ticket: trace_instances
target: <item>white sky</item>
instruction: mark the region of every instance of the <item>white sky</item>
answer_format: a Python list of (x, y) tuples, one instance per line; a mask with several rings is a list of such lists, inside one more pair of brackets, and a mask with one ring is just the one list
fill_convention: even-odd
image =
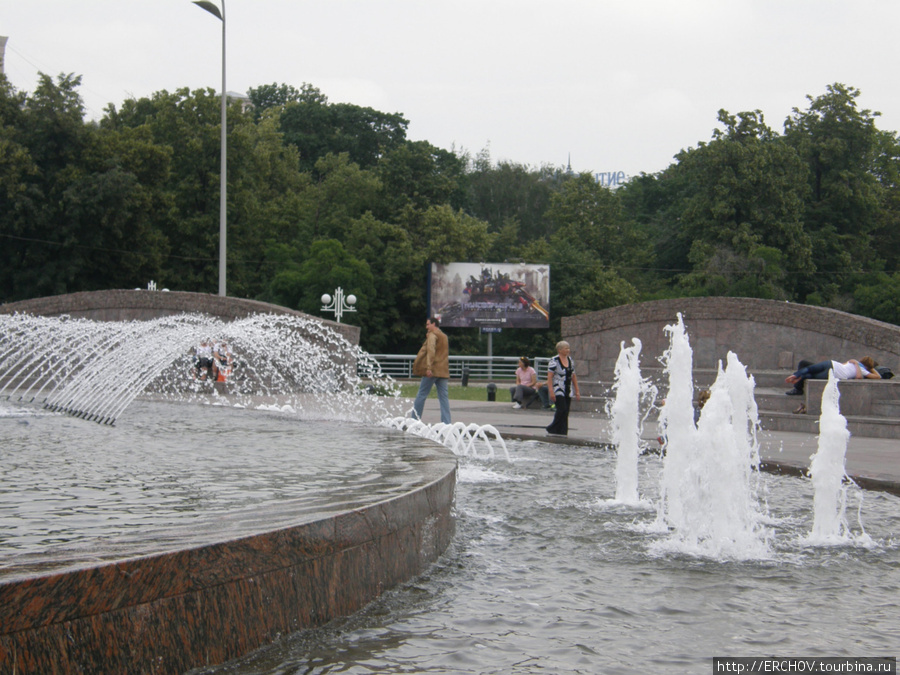
[[(314, 84), (334, 102), (347, 102), (403, 114), (409, 121), (408, 138), (476, 153), (489, 144), (492, 161), (508, 160), (532, 166), (572, 164), (574, 171), (654, 173), (668, 166), (676, 152), (710, 138), (720, 107), (732, 113), (761, 108), (769, 125), (780, 132), (793, 107), (807, 108), (806, 95), (820, 96), (834, 81), (861, 89), (860, 107), (883, 113), (878, 128), (900, 131), (900, 87), (897, 83), (899, 0), (412, 0), (227, 0), (227, 90), (238, 91), (269, 83)], [(81, 93), (91, 118), (100, 118), (107, 103), (183, 87), (221, 89), (221, 23), (189, 0), (0, 0), (0, 35), (7, 35), (6, 75), (20, 91), (33, 91), (39, 70), (54, 76), (63, 72), (83, 75)]]

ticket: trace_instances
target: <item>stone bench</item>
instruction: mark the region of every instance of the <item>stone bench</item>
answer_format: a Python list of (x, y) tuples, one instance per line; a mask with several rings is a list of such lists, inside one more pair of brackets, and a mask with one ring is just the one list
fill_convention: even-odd
[[(841, 414), (848, 417), (900, 418), (900, 379), (895, 378), (888, 380), (873, 380), (869, 379), (851, 380), (840, 380), (838, 387), (840, 395), (839, 403)], [(821, 415), (821, 400), (827, 381), (810, 379), (805, 381), (803, 398), (809, 415)]]

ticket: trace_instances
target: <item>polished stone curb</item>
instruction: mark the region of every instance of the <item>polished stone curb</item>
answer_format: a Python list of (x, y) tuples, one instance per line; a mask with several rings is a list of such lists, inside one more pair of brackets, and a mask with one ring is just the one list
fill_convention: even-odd
[(55, 675), (71, 673), (182, 673), (197, 667), (218, 664), (248, 653), (287, 634), (354, 613), (385, 591), (421, 573), (447, 549), (455, 530), (454, 512), (457, 459), (442, 447), (423, 439), (413, 463), (421, 478), (410, 492), (353, 509), (344, 510), (306, 522), (218, 543), (45, 574), (24, 575), (0, 580), (0, 673)]

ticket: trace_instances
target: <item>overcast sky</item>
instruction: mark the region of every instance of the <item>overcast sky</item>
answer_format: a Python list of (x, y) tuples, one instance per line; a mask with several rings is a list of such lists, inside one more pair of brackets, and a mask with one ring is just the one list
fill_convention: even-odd
[[(531, 166), (571, 164), (574, 171), (653, 173), (668, 167), (676, 153), (710, 138), (719, 108), (733, 112), (761, 109), (769, 125), (780, 132), (793, 107), (807, 108), (807, 95), (820, 96), (834, 81), (861, 89), (860, 107), (883, 113), (878, 128), (900, 131), (900, 89), (897, 72), (900, 0), (315, 0), (226, 0), (228, 90), (242, 92), (265, 83), (314, 84), (333, 102), (347, 102), (403, 114), (409, 121), (408, 137), (475, 154), (487, 146), (493, 161), (507, 160)], [(19, 91), (33, 91), (38, 72), (82, 74), (81, 92), (90, 118), (100, 119), (107, 104), (183, 87), (221, 89), (221, 23), (189, 0), (0, 0), (0, 35), (8, 35), (5, 63), (7, 76)]]

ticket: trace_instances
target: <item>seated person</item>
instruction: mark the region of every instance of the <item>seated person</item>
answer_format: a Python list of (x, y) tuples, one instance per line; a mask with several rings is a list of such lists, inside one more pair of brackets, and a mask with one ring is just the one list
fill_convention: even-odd
[(844, 363), (829, 360), (803, 366), (785, 379), (786, 383), (795, 385), (793, 389), (787, 392), (787, 395), (803, 395), (803, 385), (806, 379), (828, 379), (828, 371), (833, 371), (836, 379), (881, 379), (881, 375), (876, 371), (877, 363), (871, 357), (867, 356), (860, 360), (851, 359)]
[(513, 408), (518, 409), (528, 406), (539, 395), (545, 408), (549, 406), (549, 401), (546, 392), (541, 396), (541, 388), (544, 383), (539, 383), (535, 369), (531, 365), (529, 360), (526, 356), (519, 359), (519, 366), (516, 371), (516, 386), (510, 388), (510, 393), (513, 404)]

